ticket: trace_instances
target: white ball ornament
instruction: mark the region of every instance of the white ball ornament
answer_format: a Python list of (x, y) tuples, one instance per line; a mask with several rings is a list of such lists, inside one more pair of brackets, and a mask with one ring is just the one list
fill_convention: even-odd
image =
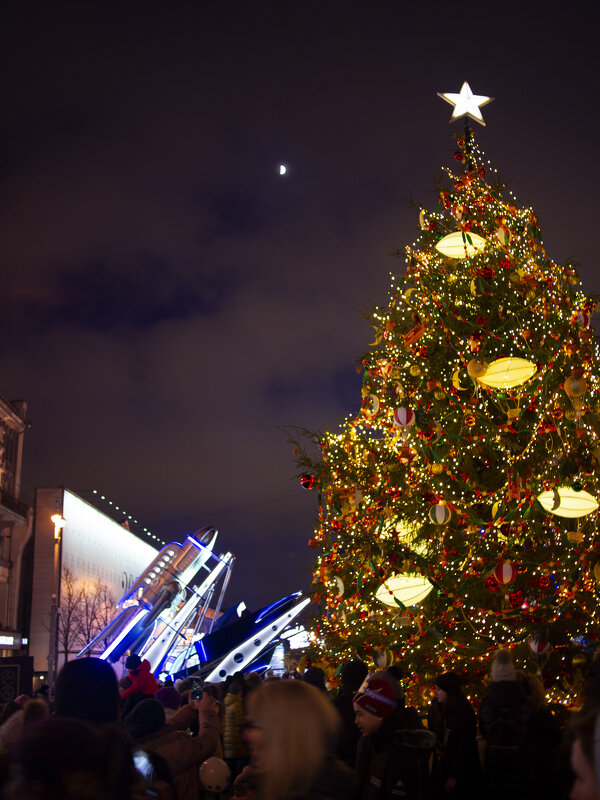
[(429, 519), (435, 524), (440, 525), (444, 525), (448, 523), (451, 516), (451, 512), (447, 505), (443, 503), (437, 503), (439, 504), (432, 505), (429, 510)]
[(412, 426), (415, 422), (415, 413), (411, 408), (401, 407), (395, 410), (393, 415), (394, 423), (398, 428), (403, 429)]
[(223, 791), (228, 785), (230, 780), (231, 774), (229, 767), (222, 759), (215, 757), (211, 757), (202, 763), (199, 769), (200, 780), (205, 789), (210, 792), (219, 793)]

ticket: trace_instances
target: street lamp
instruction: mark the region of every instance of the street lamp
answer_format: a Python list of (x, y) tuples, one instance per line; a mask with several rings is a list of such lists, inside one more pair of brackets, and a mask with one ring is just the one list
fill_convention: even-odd
[(51, 516), (51, 520), (54, 525), (54, 550), (53, 573), (53, 582), (50, 613), (50, 636), (48, 662), (48, 684), (51, 690), (54, 683), (57, 660), (58, 640), (58, 608), (60, 548), (61, 532), (65, 525), (66, 521), (61, 514), (57, 512)]
[(51, 516), (51, 521), (53, 522), (55, 529), (55, 540), (60, 540), (60, 533), (62, 529), (65, 525), (66, 521), (60, 513), (56, 513)]

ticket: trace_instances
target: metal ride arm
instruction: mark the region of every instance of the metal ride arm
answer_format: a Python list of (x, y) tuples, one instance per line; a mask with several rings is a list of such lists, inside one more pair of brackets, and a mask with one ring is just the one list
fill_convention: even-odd
[(220, 682), (237, 671), (242, 671), (249, 664), (268, 646), (270, 642), (284, 630), (291, 622), (310, 602), (310, 598), (304, 598), (276, 619), (268, 618), (264, 620), (267, 624), (233, 649), (209, 672), (204, 679), (207, 683)]
[(165, 545), (144, 571), (124, 594), (116, 605), (123, 610), (101, 632), (78, 653), (77, 658), (99, 652), (101, 659), (116, 662), (134, 643), (144, 646), (154, 630), (160, 629), (160, 623), (165, 624), (171, 617), (178, 620), (179, 629), (186, 624), (180, 616), (179, 603), (183, 602), (188, 611), (187, 620), (192, 614), (192, 610), (200, 601), (194, 590), (192, 597), (193, 603), (185, 602), (186, 592), (190, 590), (188, 585), (200, 569), (209, 569), (207, 563), (211, 558), (217, 560), (218, 564), (202, 584), (200, 591), (206, 593), (208, 586), (217, 579), (226, 564), (212, 552), (218, 533), (215, 528), (208, 526), (187, 537), (183, 544), (173, 543)]
[(149, 661), (152, 673), (160, 670), (170, 651), (174, 647), (181, 632), (190, 626), (198, 612), (198, 606), (205, 597), (210, 588), (215, 584), (223, 570), (228, 567), (233, 558), (232, 554), (228, 553), (220, 557), (217, 565), (198, 588), (191, 588), (192, 595), (158, 637), (151, 641), (148, 640), (142, 649), (138, 651), (140, 657)]

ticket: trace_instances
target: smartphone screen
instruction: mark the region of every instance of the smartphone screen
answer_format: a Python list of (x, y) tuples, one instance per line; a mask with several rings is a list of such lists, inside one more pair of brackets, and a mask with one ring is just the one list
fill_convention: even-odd
[(140, 773), (147, 782), (151, 781), (153, 777), (153, 767), (147, 753), (142, 750), (136, 750), (133, 754), (134, 765), (136, 770)]
[(192, 682), (191, 690), (191, 694), (192, 698), (198, 700), (202, 699), (203, 694), (202, 683), (200, 680), (194, 679)]

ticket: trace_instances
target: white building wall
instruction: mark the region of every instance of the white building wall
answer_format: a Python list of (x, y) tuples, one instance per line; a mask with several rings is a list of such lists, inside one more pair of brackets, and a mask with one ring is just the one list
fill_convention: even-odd
[(143, 570), (157, 553), (156, 549), (68, 490), (60, 488), (36, 490), (34, 530), (34, 555), (32, 605), (29, 652), (34, 658), (34, 671), (39, 672), (47, 671), (50, 637), (50, 612), (55, 576), (54, 559), (55, 537), (51, 515), (60, 512), (66, 521), (59, 545), (58, 577), (67, 566), (78, 579), (91, 583), (99, 581), (110, 589), (117, 601), (124, 590)]
[(158, 550), (142, 540), (71, 492), (65, 489), (63, 503), (63, 513), (66, 523), (63, 533), (62, 550), (62, 568), (69, 568), (78, 579), (92, 584), (98, 581), (107, 586), (117, 600), (156, 555)]

